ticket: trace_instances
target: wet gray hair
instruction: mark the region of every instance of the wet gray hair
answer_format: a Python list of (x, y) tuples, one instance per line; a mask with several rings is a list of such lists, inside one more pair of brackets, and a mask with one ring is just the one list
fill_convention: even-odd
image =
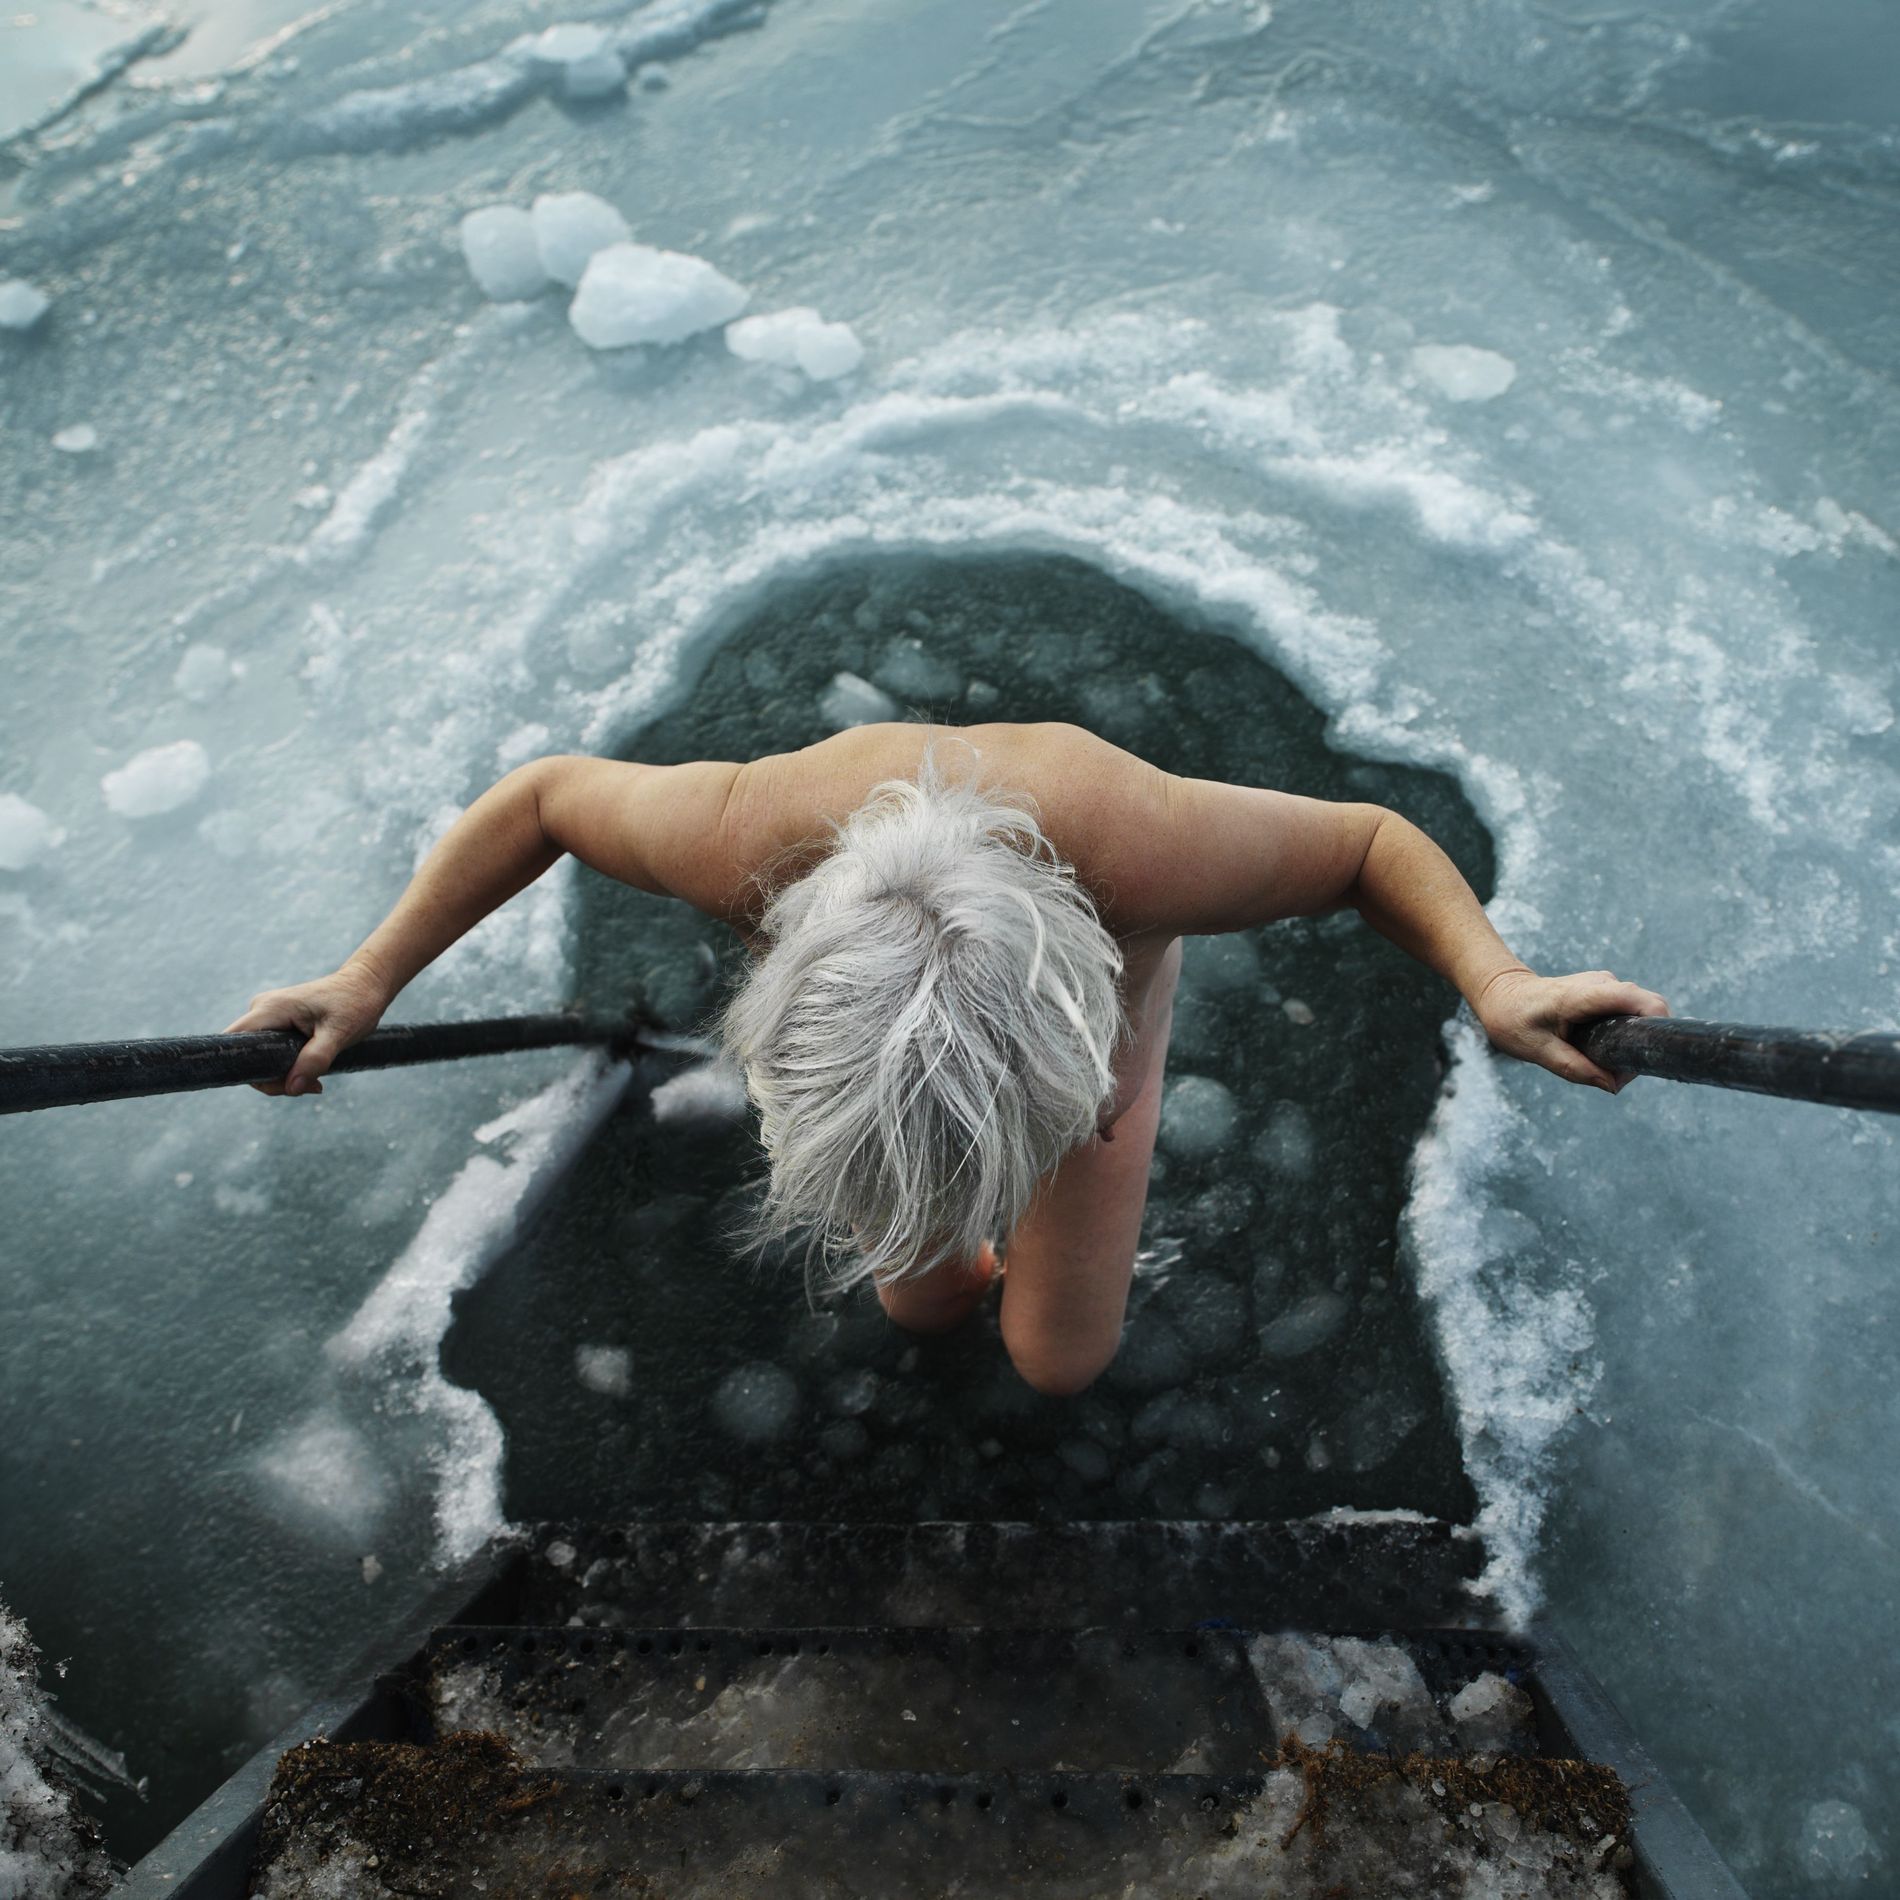
[(881, 783), (841, 825), (825, 857), (769, 897), (760, 928), (766, 948), (719, 1021), (722, 1041), (745, 1075), (771, 1174), (741, 1234), (762, 1247), (804, 1232), (808, 1276), (815, 1257), (839, 1287), (871, 1277), (886, 1285), (1005, 1239), (1029, 1207), (1039, 1180), (1066, 1153), (1091, 1137), (1114, 1089), (1113, 1054), (1127, 1030), (1118, 988), (1123, 956), (1086, 893), (1043, 832), (1031, 801), (968, 781), (950, 781), (928, 747), (916, 780)]

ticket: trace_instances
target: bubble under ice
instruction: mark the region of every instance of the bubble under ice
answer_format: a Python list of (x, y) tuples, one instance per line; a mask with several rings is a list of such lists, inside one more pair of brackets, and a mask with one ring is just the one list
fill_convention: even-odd
[[(1892, 658), (1871, 631), (1891, 619), (1889, 221), (1891, 26), (1828, 1), (1800, 14), (1703, 0), (1671, 17), (1526, 21), (1518, 8), (1368, 8), (1305, 3), (1273, 7), (916, 8), (928, 81), (857, 44), (816, 47), (792, 13), (670, 4), (602, 15), (629, 66), (667, 61), (674, 85), (629, 99), (648, 139), (544, 116), (549, 86), (513, 13), (470, 5), (437, 41), (387, 7), (304, 24), (279, 58), (230, 77), (214, 113), (156, 93), (128, 164), (109, 88), (64, 122), (56, 165), (29, 154), (7, 263), (56, 299), (9, 359), (7, 631), (6, 783), (68, 834), (0, 903), (16, 1041), (217, 1025), (269, 974), (289, 981), (343, 952), (391, 901), (428, 826), (481, 790), (498, 744), (532, 714), (561, 749), (608, 747), (748, 593), (833, 552), (1038, 544), (1095, 562), (1274, 655), (1334, 717), (1340, 746), (1438, 760), (1457, 771), (1501, 842), (1496, 920), (1527, 959), (1636, 976), (1686, 1014), (1892, 1026)], [(1870, 1581), (1892, 1541), (1890, 1333), (1891, 1135), (1862, 1118), (1647, 1084), (1597, 1103), (1457, 1045), (1442, 1120), (1423, 1149), (1408, 1247), (1450, 1367), (1499, 1582), (1546, 1598), (1751, 1887), (1819, 1896), (1809, 1810), (1850, 1803), (1891, 1866), (1892, 1768), (1831, 1713), (1892, 1701), (1861, 1660), (1900, 1648)], [(245, 1396), (236, 1456), (301, 1414), (311, 1300), (348, 1311), (502, 1103), (552, 1071), (510, 1061), (480, 1076), (391, 1078), (263, 1123), (254, 1100), (108, 1108), (58, 1132), (10, 1127), (3, 1160), (36, 1321), (7, 1343), (7, 1378), (76, 1496), (61, 1407), (81, 1389), (156, 1496), (217, 1496), (216, 1464), (169, 1455), (261, 1339), (278, 1355)], [(517, 175), (638, 203), (643, 236), (714, 254), (768, 304), (849, 309), (892, 357), (784, 409), (769, 381), (559, 355), (439, 261), (460, 217)], [(554, 878), (456, 950), (413, 994), (418, 1014), (559, 1003), (566, 885)], [(219, 760), (201, 806), (133, 834), (99, 802), (99, 771), (189, 729)], [(149, 1611), (203, 1641), (208, 1681), (241, 1664), (245, 1561), (204, 1568), (176, 1549)], [(221, 272), (162, 247), (187, 178), (231, 227), (265, 194), (275, 216)], [(1419, 344), (1506, 355), (1517, 378), (1493, 400), (1451, 401), (1410, 360)], [(211, 712), (167, 698), (180, 646), (204, 636), (254, 664)], [(109, 1384), (60, 1348), (121, 1307), (154, 1319)], [(250, 1658), (314, 1692), (349, 1629), (308, 1606), (305, 1654)], [(118, 1553), (101, 1562), (71, 1694), (111, 1656)], [(1695, 1684), (1724, 1653), (1748, 1654), (1747, 1720), (1711, 1715)], [(8, 1582), (38, 1629), (70, 1615), (31, 1554)], [(334, 612), (353, 663), (301, 674), (314, 605)], [(84, 415), (111, 420), (107, 453), (59, 460), (50, 437)], [(218, 1221), (212, 1194), (262, 1176), (272, 1211)], [(99, 708), (97, 764), (60, 737), (76, 696)], [(167, 1149), (161, 1201), (118, 1162)], [(341, 509), (314, 538), (303, 496), (321, 487)], [(86, 1274), (45, 1280), (36, 1259), (70, 1261), (80, 1227)], [(579, 611), (604, 600), (618, 612), (576, 647)], [(1057, 161), (1090, 137), (1088, 190)], [(5, 1518), (50, 1551), (26, 1497)], [(506, 495), (487, 451), (512, 423)]]

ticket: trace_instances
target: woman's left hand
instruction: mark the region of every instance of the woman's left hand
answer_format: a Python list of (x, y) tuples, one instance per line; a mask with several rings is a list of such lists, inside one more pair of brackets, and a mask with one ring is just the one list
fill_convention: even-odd
[(1613, 1015), (1669, 1016), (1669, 1006), (1659, 994), (1619, 980), (1607, 969), (1546, 978), (1525, 969), (1501, 971), (1486, 984), (1474, 1006), (1491, 1044), (1512, 1056), (1538, 1064), (1574, 1083), (1599, 1086), (1614, 1095), (1635, 1073), (1615, 1073), (1597, 1066), (1567, 1039), (1570, 1031), (1585, 1022)]

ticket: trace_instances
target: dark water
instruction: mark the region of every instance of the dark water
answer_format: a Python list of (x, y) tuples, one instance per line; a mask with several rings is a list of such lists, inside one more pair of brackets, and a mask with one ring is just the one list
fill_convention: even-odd
[[(724, 1236), (762, 1162), (749, 1126), (657, 1123), (642, 1090), (606, 1128), (525, 1242), (462, 1300), (443, 1354), (448, 1376), (483, 1393), (507, 1429), (506, 1506), (511, 1517), (1292, 1517), (1337, 1506), (1406, 1507), (1467, 1521), (1474, 1505), (1412, 1290), (1392, 1269), (1407, 1161), (1438, 1089), (1445, 986), (1347, 912), (1188, 944), (1168, 1072), (1216, 1078), (1240, 1106), (1239, 1132), (1214, 1155), (1158, 1155), (1143, 1239), (1160, 1266), (1137, 1273), (1122, 1350), (1101, 1381), (1077, 1401), (1041, 1398), (1016, 1377), (997, 1340), (993, 1301), (953, 1336), (917, 1340), (886, 1321), (868, 1288), (808, 1304), (796, 1261), (737, 1259)], [(814, 709), (839, 670), (889, 682), (905, 707), (933, 721), (1076, 719), (1177, 773), (1387, 803), (1438, 837), (1482, 896), (1491, 890), (1490, 842), (1454, 784), (1439, 773), (1347, 758), (1326, 745), (1321, 715), (1280, 672), (1214, 630), (1189, 626), (1083, 563), (1031, 557), (846, 566), (781, 591), (722, 638), (684, 702), (621, 749), (642, 760), (743, 759), (816, 742), (830, 731)], [(679, 904), (590, 877), (581, 909), (580, 989), (597, 1009), (628, 998), (678, 1027), (702, 1027), (742, 956), (728, 930)], [(591, 1390), (575, 1377), (580, 1347), (626, 1353), (626, 1395)], [(1317, 1020), (1301, 1027), (1280, 1004), (1304, 1001)]]

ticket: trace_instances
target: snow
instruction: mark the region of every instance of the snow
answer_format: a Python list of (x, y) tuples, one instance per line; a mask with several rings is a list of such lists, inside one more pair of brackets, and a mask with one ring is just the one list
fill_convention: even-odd
[(607, 247), (625, 244), (632, 234), (627, 221), (613, 205), (586, 191), (541, 194), (534, 199), (530, 214), (533, 236), (543, 270), (549, 278), (570, 287), (581, 285), (593, 257)]
[(862, 677), (846, 670), (835, 675), (821, 696), (819, 711), (834, 731), (891, 720), (897, 716), (898, 706), (890, 696)]
[(34, 804), (14, 793), (0, 793), (0, 871), (16, 872), (28, 869), (59, 841), (60, 834), (47, 814)]
[(204, 747), (195, 740), (180, 740), (142, 750), (120, 767), (104, 775), (100, 783), (108, 808), (124, 818), (143, 819), (167, 814), (195, 801), (202, 793), (210, 777), (210, 763)]
[(535, 298), (547, 287), (551, 277), (543, 261), (532, 214), (518, 207), (500, 204), (483, 207), (464, 215), (459, 227), (461, 248), (471, 273), (484, 294), (493, 301), (517, 301)]
[(0, 329), (22, 331), (32, 328), (50, 306), (51, 299), (34, 285), (22, 279), (11, 278), (0, 281)]
[(698, 257), (632, 243), (609, 243), (589, 258), (570, 309), (570, 321), (584, 342), (594, 349), (620, 348), (639, 343), (672, 344), (724, 323), (744, 307), (748, 293), (706, 261)]
[(83, 1817), (70, 1788), (54, 1770), (54, 1713), (39, 1685), (39, 1656), (23, 1624), (0, 1603), (0, 1894), (11, 1900), (88, 1900), (106, 1893), (113, 1883), (111, 1866), (97, 1844), (97, 1828)]
[(801, 306), (744, 318), (729, 325), (725, 334), (730, 351), (743, 359), (797, 368), (812, 380), (834, 380), (855, 370), (863, 360), (863, 347), (848, 324), (824, 321), (815, 309)]

